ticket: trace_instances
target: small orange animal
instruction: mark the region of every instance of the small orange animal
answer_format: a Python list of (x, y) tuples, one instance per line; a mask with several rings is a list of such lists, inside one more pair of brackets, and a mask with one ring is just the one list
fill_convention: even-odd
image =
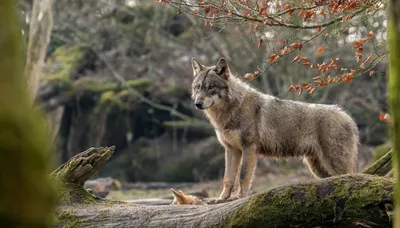
[(171, 205), (206, 205), (208, 204), (195, 196), (186, 194), (181, 191), (182, 190), (177, 191), (172, 188), (170, 189), (174, 197), (173, 201), (172, 201)]

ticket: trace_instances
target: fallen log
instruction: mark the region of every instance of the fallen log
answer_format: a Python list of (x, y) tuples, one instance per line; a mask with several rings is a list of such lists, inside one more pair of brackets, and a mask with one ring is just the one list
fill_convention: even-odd
[(77, 155), (53, 173), (53, 177), (62, 181), (63, 188), (62, 201), (54, 215), (54, 227), (105, 227), (109, 226), (116, 227), (237, 227), (312, 227), (319, 226), (358, 227), (390, 227), (392, 222), (393, 206), (393, 179), (365, 174), (339, 176), (284, 186), (226, 203), (202, 206), (178, 205), (148, 206), (119, 201), (101, 199), (89, 193), (82, 187), (85, 179), (90, 177), (84, 170), (91, 174), (105, 163), (113, 152), (114, 147), (107, 148), (94, 148)]
[(108, 201), (100, 203), (62, 205), (59, 209), (55, 226), (64, 227), (73, 222), (76, 227), (104, 226), (123, 227), (207, 227), (211, 226), (222, 227), (265, 227), (303, 227), (336, 225), (340, 227), (362, 224), (387, 227), (391, 226), (391, 220), (393, 200), (393, 184), (391, 179), (382, 177), (376, 177), (368, 175), (346, 175), (311, 182), (280, 187), (260, 194), (234, 201), (221, 204), (202, 206), (145, 206), (132, 204), (124, 202)]

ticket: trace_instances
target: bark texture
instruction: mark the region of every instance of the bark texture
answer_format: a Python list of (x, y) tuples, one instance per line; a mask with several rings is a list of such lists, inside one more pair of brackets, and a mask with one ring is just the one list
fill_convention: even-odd
[(85, 174), (85, 170), (89, 173), (93, 173), (107, 161), (113, 152), (114, 147), (107, 148), (92, 148), (72, 158), (53, 173), (53, 177), (63, 182), (64, 186), (61, 192), (63, 204), (59, 207), (54, 216), (54, 226), (59, 227), (71, 226), (78, 227), (103, 227), (107, 226), (118, 227), (313, 227), (317, 226), (330, 227), (355, 227), (359, 226), (376, 227), (386, 227), (391, 226), (393, 210), (393, 180), (389, 178), (365, 174), (339, 176), (297, 184), (283, 186), (238, 200), (225, 203), (203, 206), (174, 206), (170, 205), (156, 206), (147, 206), (124, 202), (107, 200), (96, 197), (82, 188), (83, 184), (90, 176)]
[(40, 76), (42, 72), (43, 67), (45, 63), (44, 60), (46, 56), (47, 48), (50, 42), (50, 37), (53, 26), (52, 5), (52, 1), (48, 0), (34, 0), (32, 7), (32, 14), (30, 19), (30, 23), (28, 44), (27, 57), (25, 69), (25, 73), (28, 79), (28, 83), (32, 101), (35, 97), (39, 86)]

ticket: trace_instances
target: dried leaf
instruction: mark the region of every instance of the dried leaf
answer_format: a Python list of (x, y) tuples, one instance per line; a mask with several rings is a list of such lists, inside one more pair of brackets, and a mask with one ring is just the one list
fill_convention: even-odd
[(365, 60), (360, 66), (360, 68), (364, 69), (365, 68), (365, 64), (372, 58), (371, 54), (370, 56), (368, 56)]
[(268, 59), (269, 61), (273, 63), (278, 61), (279, 57), (280, 56), (276, 54), (272, 54)]
[(259, 49), (262, 44), (263, 42), (263, 39), (260, 39), (258, 43), (258, 47)]
[(204, 9), (206, 15), (211, 11), (211, 7), (209, 6), (205, 8)]
[(252, 80), (255, 78), (254, 74), (250, 73), (246, 73), (248, 74), (245, 74), (244, 78), (245, 78), (251, 81)]
[(374, 32), (370, 31), (368, 34), (368, 37), (369, 39), (373, 37), (374, 36)]
[(299, 59), (299, 56), (297, 56), (290, 62), (293, 63)]
[(370, 71), (369, 74), (369, 76), (373, 77), (371, 76), (373, 76), (375, 72), (374, 71)]
[(385, 121), (390, 119), (390, 115), (387, 113), (383, 114), (381, 114), (379, 118), (381, 122), (382, 121)]
[(317, 50), (317, 55), (318, 55), (322, 54), (325, 50), (324, 51), (324, 47), (322, 44)]
[(286, 46), (283, 46), (285, 47), (281, 49), (281, 55), (283, 55), (287, 54), (292, 50)]
[(295, 91), (296, 90), (296, 86), (295, 85), (291, 85), (288, 89), (288, 91)]
[(316, 76), (318, 77), (314, 77), (313, 76), (312, 81), (317, 82), (323, 81), (323, 78), (320, 76)]
[(292, 47), (292, 48), (301, 50), (302, 46), (302, 43), (300, 42), (298, 43), (293, 43), (289, 45)]
[(356, 56), (356, 61), (359, 62), (362, 58), (362, 54), (357, 52), (356, 53), (355, 58)]

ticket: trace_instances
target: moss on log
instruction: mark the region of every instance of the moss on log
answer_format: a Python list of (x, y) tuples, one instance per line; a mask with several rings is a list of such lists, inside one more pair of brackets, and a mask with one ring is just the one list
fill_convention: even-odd
[(146, 78), (142, 78), (133, 80), (129, 80), (123, 84), (115, 82), (103, 82), (89, 78), (84, 78), (74, 81), (65, 80), (65, 79), (56, 78), (45, 82), (41, 86), (37, 98), (40, 102), (43, 109), (47, 111), (50, 111), (76, 99), (76, 97), (81, 97), (87, 94), (94, 95), (98, 95), (102, 101), (111, 101), (120, 106), (124, 105), (120, 97), (125, 97), (136, 98), (133, 94), (127, 91), (130, 87), (141, 92), (151, 85), (152, 81)]
[(114, 152), (115, 146), (110, 147), (90, 148), (89, 149), (73, 157), (54, 171), (52, 172), (51, 176), (59, 183), (58, 196), (63, 204), (70, 203), (79, 203), (101, 201), (101, 199), (86, 191), (83, 187), (84, 183), (102, 167), (108, 160)]

